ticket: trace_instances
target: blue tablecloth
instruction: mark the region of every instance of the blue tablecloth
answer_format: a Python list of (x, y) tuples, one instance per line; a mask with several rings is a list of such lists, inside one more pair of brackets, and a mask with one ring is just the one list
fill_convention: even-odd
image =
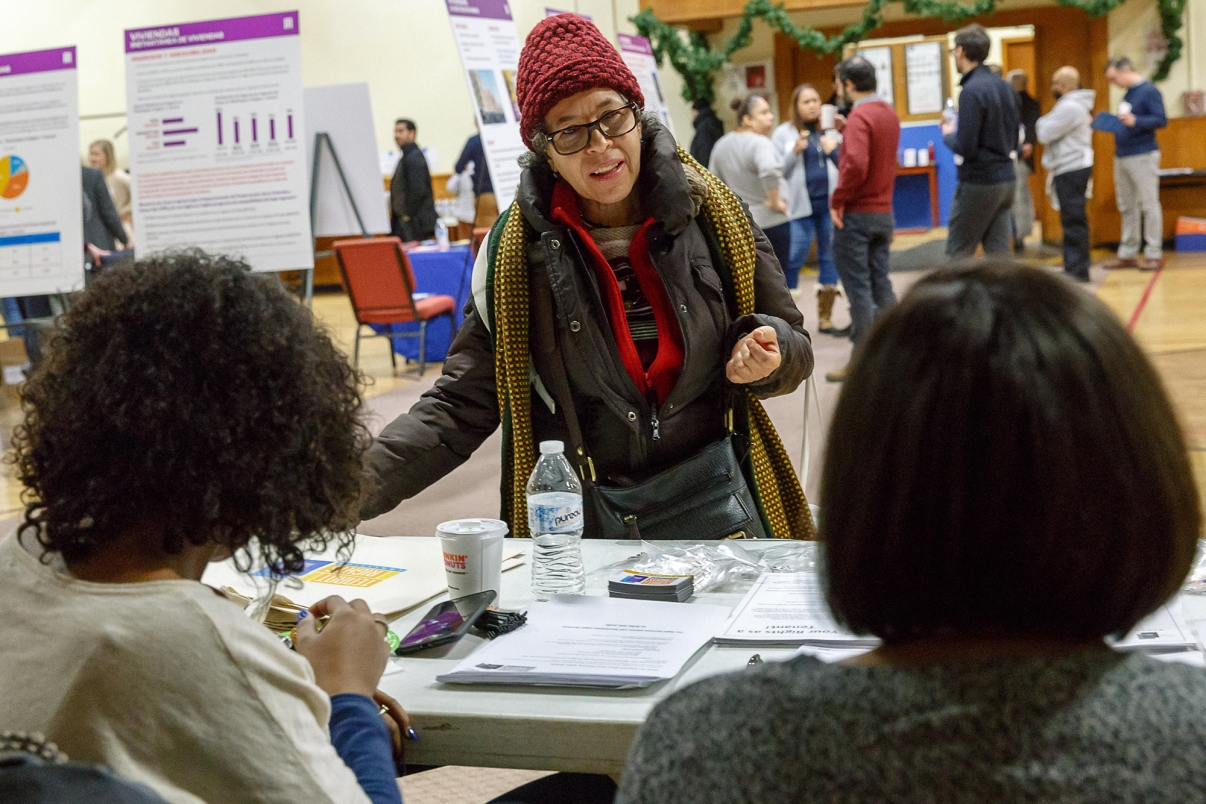
[[(455, 315), (458, 328), (463, 319), (463, 310), (471, 290), (472, 255), (471, 248), (467, 246), (452, 246), (448, 251), (413, 251), (408, 253), (415, 277), (416, 292), (434, 295), (450, 295), (456, 300)], [(426, 359), (429, 363), (445, 360), (451, 336), (448, 320), (442, 317), (431, 321), (427, 326)], [(396, 354), (416, 361), (419, 356), (419, 339), (415, 337), (391, 338)], [(418, 332), (419, 324), (374, 325), (373, 329), (379, 333), (392, 332)]]

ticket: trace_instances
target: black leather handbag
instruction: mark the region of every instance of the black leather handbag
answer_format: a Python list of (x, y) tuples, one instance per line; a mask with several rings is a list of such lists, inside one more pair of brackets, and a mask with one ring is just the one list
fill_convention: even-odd
[[(536, 305), (543, 347), (550, 356), (552, 394), (564, 412), (579, 473), (583, 482), (584, 504), (589, 510), (587, 520), (596, 522), (601, 532), (583, 534), (590, 538), (665, 540), (677, 539), (716, 540), (740, 534), (747, 538), (768, 538), (761, 516), (741, 467), (742, 460), (749, 460), (744, 438), (730, 429), (727, 436), (706, 446), (691, 457), (635, 485), (610, 487), (598, 484), (593, 465), (585, 445), (569, 389), (568, 378), (553, 326), (551, 292), (546, 282), (536, 282)], [(726, 420), (732, 421), (731, 411)]]

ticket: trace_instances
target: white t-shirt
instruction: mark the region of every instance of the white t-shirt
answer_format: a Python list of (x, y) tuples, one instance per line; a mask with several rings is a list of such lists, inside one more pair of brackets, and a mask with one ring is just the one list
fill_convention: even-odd
[[(42, 732), (74, 761), (104, 763), (120, 775), (145, 783), (170, 802), (193, 803), (367, 804), (368, 799), (329, 741), (330, 698), (315, 684), (311, 665), (207, 585), (186, 580), (115, 584), (80, 581), (36, 557), (13, 535), (0, 543), (0, 729)], [(34, 537), (22, 540), (32, 551), (41, 552)]]

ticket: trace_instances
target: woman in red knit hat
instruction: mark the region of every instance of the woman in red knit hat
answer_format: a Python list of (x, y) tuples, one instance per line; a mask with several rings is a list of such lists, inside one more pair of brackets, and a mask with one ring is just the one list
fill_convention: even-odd
[[(749, 535), (808, 538), (815, 532), (797, 480), (757, 399), (792, 392), (813, 371), (812, 345), (769, 243), (730, 191), (677, 147), (672, 135), (642, 110), (644, 99), (636, 78), (592, 22), (564, 13), (541, 21), (528, 36), (519, 62), (516, 86), (526, 153), (517, 197), (493, 228), (474, 269), (474, 299), (436, 385), (412, 409), (385, 428), (366, 459), (371, 482), (361, 508), (365, 519), (384, 513), (457, 467), (503, 422), (503, 514), (515, 535), (528, 535), (523, 488), (533, 465), (536, 441), (562, 439), (585, 482), (585, 538), (622, 536), (634, 520), (645, 538), (718, 538), (742, 530)], [(729, 463), (722, 490), (699, 497), (699, 484), (674, 477), (683, 466), (718, 454)], [(628, 512), (612, 491), (636, 487), (654, 502), (653, 509)]]

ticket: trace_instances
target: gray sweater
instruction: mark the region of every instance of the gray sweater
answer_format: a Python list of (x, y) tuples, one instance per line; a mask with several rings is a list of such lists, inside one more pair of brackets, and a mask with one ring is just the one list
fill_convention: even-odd
[(777, 189), (781, 198), (788, 199), (788, 187), (783, 175), (783, 159), (769, 137), (747, 131), (726, 133), (713, 148), (708, 169), (719, 178), (747, 205), (756, 224), (764, 230), (788, 222), (788, 216), (767, 206), (767, 191)]
[(708, 679), (676, 693), (657, 706), (632, 745), (616, 804), (783, 804), (805, 802), (929, 802), (980, 804), (991, 802), (1185, 802), (1206, 800), (1206, 671), (1102, 650), (1053, 659), (1025, 659), (925, 668), (827, 665), (808, 657)]

